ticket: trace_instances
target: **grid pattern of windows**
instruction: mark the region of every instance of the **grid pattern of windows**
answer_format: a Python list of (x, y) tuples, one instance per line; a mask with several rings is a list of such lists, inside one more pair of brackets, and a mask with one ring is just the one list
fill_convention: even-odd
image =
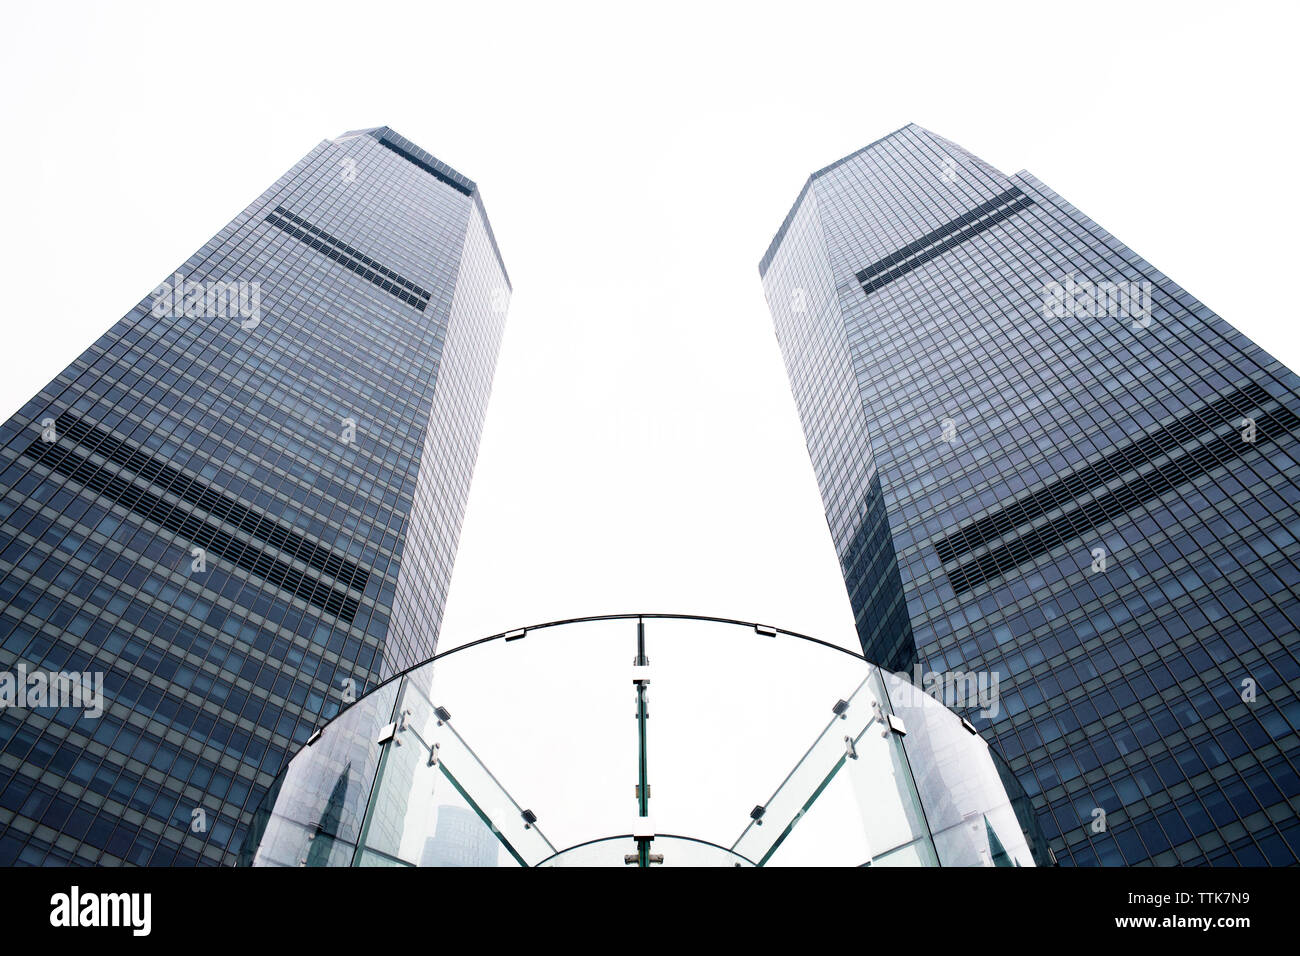
[[(0, 863), (232, 864), (250, 814), (284, 763), (325, 719), (409, 662), (433, 654), (508, 301), (509, 283), (475, 185), (389, 129), (353, 131), (314, 149), (0, 428), (0, 672), (67, 671), (103, 674), (105, 706), (102, 716), (71, 708), (0, 708)], [(210, 311), (209, 282), (248, 312)]]
[(1232, 413), (1240, 417), (1252, 412), (1270, 400), (1267, 392), (1253, 383), (1192, 412), (1093, 462), (1033, 493), (1024, 496), (983, 518), (969, 523), (936, 541), (935, 548), (942, 560), (951, 561), (1019, 527), (1047, 514), (1054, 508), (1069, 503), (1077, 497), (1130, 471), (1138, 470), (1162, 453), (1170, 453), (1188, 442), (1196, 441), (1203, 432), (1215, 430)]
[(378, 133), (376, 137), (380, 145), (390, 150), (456, 190), (468, 196), (475, 193), (475, 185), (456, 171), (437, 160), (391, 130), (383, 130)]
[(1118, 518), (1140, 503), (1155, 499), (1211, 470), (1246, 451), (1295, 432), (1300, 425), (1300, 417), (1284, 408), (1274, 413), (1261, 414), (1257, 422), (1257, 438), (1249, 445), (1235, 435), (1218, 437), (1145, 473), (1134, 476), (1115, 488), (1043, 525), (1029, 529), (973, 560), (948, 570), (948, 578), (957, 592), (961, 593), (1051, 550), (1057, 545), (1084, 535), (1097, 526)]
[(350, 622), (355, 616), (358, 602), (323, 581), (315, 581), (286, 562), (272, 557), (215, 524), (170, 503), (166, 499), (100, 467), (75, 451), (59, 448), (56, 444), (37, 440), (23, 455), (70, 479), (103, 502), (121, 505), (176, 534), (214, 556), (227, 559), (274, 585)]
[(429, 293), (407, 279), (378, 264), (373, 259), (281, 207), (266, 216), (266, 221), (333, 259), (384, 290), (423, 311), (431, 297)]
[(1033, 200), (1024, 195), (1020, 189), (1013, 187), (978, 206), (954, 220), (920, 238), (856, 274), (857, 279), (868, 294), (932, 260), (1032, 204)]
[[(812, 175), (759, 267), (864, 645), (904, 647), (887, 666), (998, 673), (1000, 708), (958, 707), (1004, 755), (1033, 799), (1058, 859), (1067, 865), (1292, 863), (1300, 859), (1300, 516), (1300, 439), (1300, 379), (1030, 174), (1004, 175), (951, 142), (911, 125)], [(858, 528), (878, 525), (863, 504), (879, 484), (889, 534), (871, 536), (896, 565), (906, 612), (891, 641), (873, 632), (861, 583), (849, 575)], [(1072, 287), (1143, 290), (1142, 310), (1117, 312), (1103, 295), (1062, 310), (1050, 296)], [(954, 244), (942, 235), (966, 215), (1022, 193), (1029, 203)], [(862, 272), (870, 282), (912, 262), (912, 267), (864, 295)]]
[(65, 412), (55, 420), (55, 442), (44, 442), (42, 447), (64, 440), (69, 440), (133, 472), (155, 486), (203, 509), (218, 519), (229, 522), (250, 535), (300, 558), (313, 568), (325, 572), (357, 590), (364, 591), (369, 575), (363, 569), (320, 544), (311, 542), (285, 525), (265, 515), (260, 516), (212, 488), (200, 479), (131, 447), (102, 429), (89, 424)]

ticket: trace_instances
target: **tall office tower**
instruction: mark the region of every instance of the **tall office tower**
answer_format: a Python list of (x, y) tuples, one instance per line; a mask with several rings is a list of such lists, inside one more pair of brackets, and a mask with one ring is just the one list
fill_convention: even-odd
[(980, 678), (993, 701), (952, 700), (1006, 756), (1033, 799), (1062, 864), (1292, 863), (1300, 856), (1300, 703), (1297, 699), (1300, 559), (1300, 393), (1296, 376), (1028, 173), (1005, 176), (958, 146), (910, 125), (812, 175), (759, 266), (866, 655), (951, 695)]
[(497, 867), (500, 854), (500, 843), (497, 837), (473, 810), (450, 805), (442, 805), (437, 808), (436, 828), (433, 836), (427, 838), (419, 864), (426, 867)]
[(217, 864), (234, 862), (245, 819), (282, 765), (344, 703), (434, 650), (509, 297), (508, 281), (476, 184), (387, 128), (351, 132), (316, 147), (0, 428), (0, 699), (10, 704), (0, 715), (0, 863)]

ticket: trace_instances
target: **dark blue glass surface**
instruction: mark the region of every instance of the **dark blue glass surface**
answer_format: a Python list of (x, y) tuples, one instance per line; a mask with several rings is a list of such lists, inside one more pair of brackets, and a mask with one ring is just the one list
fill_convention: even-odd
[(250, 814), (285, 761), (342, 705), (434, 650), (509, 296), (509, 284), (475, 184), (389, 129), (358, 131), (321, 143), (87, 350), (0, 429), (0, 670), (103, 672), (106, 708), (99, 718), (66, 707), (0, 710), (0, 863), (232, 864)]
[(813, 175), (759, 266), (866, 655), (910, 674), (972, 672), (999, 676), (999, 710), (961, 709), (1005, 756), (1032, 798), (1062, 864), (1289, 864), (1300, 858), (1300, 717), (1298, 647), (1300, 560), (1300, 383), (1294, 374), (1028, 173), (1005, 176), (958, 146), (911, 125)]

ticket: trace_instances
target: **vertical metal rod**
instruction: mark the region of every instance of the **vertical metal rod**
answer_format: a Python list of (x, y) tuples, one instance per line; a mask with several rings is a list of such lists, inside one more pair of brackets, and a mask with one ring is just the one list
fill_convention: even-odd
[[(636, 686), (637, 694), (637, 715), (639, 740), (638, 797), (639, 817), (644, 818), (649, 816), (648, 810), (649, 796), (647, 744), (647, 724), (648, 716), (645, 684), (638, 682)], [(637, 626), (637, 656), (635, 662), (637, 666), (644, 666), (649, 663), (645, 653), (645, 622), (639, 618)], [(638, 839), (638, 867), (648, 869), (650, 844), (649, 839)]]

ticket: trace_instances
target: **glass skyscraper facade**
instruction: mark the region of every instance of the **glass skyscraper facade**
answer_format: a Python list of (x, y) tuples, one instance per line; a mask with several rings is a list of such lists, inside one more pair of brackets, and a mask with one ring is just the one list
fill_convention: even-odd
[[(0, 692), (9, 693), (0, 715), (0, 863), (233, 864), (248, 817), (286, 760), (322, 724), (387, 677), (433, 654), (511, 290), (476, 184), (388, 128), (355, 131), (318, 145), (0, 428)], [(102, 683), (101, 707), (40, 706), (35, 673)]]
[(910, 125), (811, 175), (759, 267), (866, 657), (912, 676), (979, 674), (997, 683), (996, 706), (957, 706), (1007, 760), (1032, 799), (1062, 865), (1289, 864), (1300, 858), (1300, 699), (1297, 583), (1300, 579), (1300, 383), (1294, 374), (1027, 172), (1006, 176), (953, 143)]

